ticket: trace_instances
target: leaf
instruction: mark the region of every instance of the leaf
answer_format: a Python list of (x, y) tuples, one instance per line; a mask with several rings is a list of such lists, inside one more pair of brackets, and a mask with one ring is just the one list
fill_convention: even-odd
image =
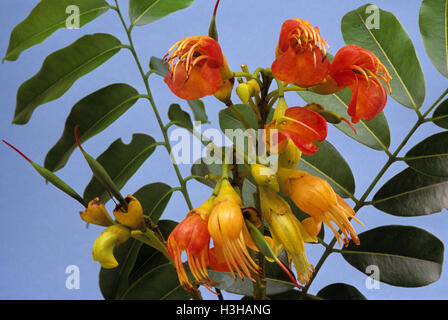
[(132, 87), (126, 84), (112, 84), (93, 93), (76, 103), (66, 121), (64, 130), (62, 136), (48, 153), (45, 160), (45, 167), (52, 171), (58, 170), (65, 166), (70, 156), (76, 147), (76, 143), (74, 133), (75, 126), (79, 124), (78, 135), (82, 143), (104, 130), (130, 108), (136, 102), (139, 97), (138, 92)]
[[(343, 38), (346, 44), (354, 44), (369, 50), (375, 54), (386, 67), (393, 79), (389, 82), (392, 90), (391, 97), (401, 104), (409, 108), (418, 109), (423, 103), (425, 96), (425, 79), (414, 47), (408, 34), (399, 21), (392, 13), (382, 10), (372, 4), (367, 4), (346, 14), (342, 20), (341, 27)], [(378, 10), (379, 14), (377, 20), (379, 24), (378, 28), (372, 25), (372, 11)]]
[(448, 4), (446, 0), (423, 0), (420, 8), (419, 17), (419, 25), (425, 49), (431, 61), (436, 68), (443, 76), (448, 77), (448, 29), (447, 25), (448, 17)]
[(170, 121), (176, 121), (177, 125), (190, 131), (194, 130), (193, 129), (193, 123), (192, 123), (190, 115), (186, 112), (181, 109), (180, 105), (176, 104), (171, 104), (168, 111), (168, 117)]
[(168, 65), (163, 62), (164, 61), (156, 57), (152, 56), (150, 59), (149, 66), (150, 70), (154, 72), (156, 74), (162, 77), (165, 77), (168, 72)]
[(338, 151), (327, 141), (320, 143), (316, 143), (319, 148), (318, 152), (311, 156), (303, 154), (298, 166), (297, 169), (305, 171), (315, 176), (321, 177), (327, 181), (339, 195), (345, 198), (354, 196), (355, 190), (355, 181), (350, 167)]
[(129, 5), (129, 15), (132, 25), (142, 26), (150, 23), (160, 19), (176, 11), (186, 8), (192, 4), (193, 0), (130, 0)]
[(323, 299), (328, 300), (367, 300), (365, 296), (355, 287), (344, 283), (335, 283), (327, 286), (321, 289), (317, 294), (317, 296)]
[(416, 171), (411, 168), (407, 168), (395, 176), (380, 188), (373, 198), (373, 204), (376, 208), (392, 215), (408, 217), (426, 215), (432, 214), (440, 211), (444, 208), (448, 208), (448, 178), (434, 177), (422, 174)]
[[(246, 278), (244, 281), (237, 277), (236, 281), (230, 272), (218, 272), (211, 270), (207, 270), (212, 281), (219, 282), (215, 287), (228, 292), (253, 297), (253, 283)], [(275, 263), (265, 262), (266, 278), (266, 292), (269, 296), (289, 291), (295, 286), (281, 268)]]
[(17, 95), (17, 102), (13, 124), (24, 124), (28, 122), (33, 112), (38, 106), (56, 99), (63, 95), (73, 84), (77, 80), (84, 75), (90, 72), (105, 62), (119, 51), (123, 47), (119, 40), (111, 35), (98, 33), (84, 36), (70, 45), (49, 55), (45, 60), (40, 71), (34, 76), (22, 84), (19, 89)]
[(170, 186), (163, 183), (158, 182), (142, 186), (138, 191), (134, 193), (134, 197), (138, 199), (142, 206), (144, 214), (149, 216), (154, 223), (158, 221), (165, 209), (172, 195), (172, 189)]
[[(245, 126), (241, 122), (235, 114), (230, 108), (225, 108), (227, 109), (222, 109), (219, 113), (219, 123), (222, 130), (224, 131), (227, 129), (235, 130), (237, 129), (246, 130)], [(256, 116), (254, 112), (250, 106), (246, 104), (238, 104), (234, 106), (242, 115), (246, 121), (247, 121), (251, 128), (256, 129), (258, 128), (258, 124)]]
[(434, 112), (432, 118), (436, 120), (432, 120), (436, 125), (443, 128), (448, 129), (448, 99), (447, 99), (440, 104)]
[(3, 60), (15, 61), (23, 51), (33, 46), (41, 43), (52, 34), (60, 28), (67, 28), (67, 21), (73, 12), (69, 10), (71, 6), (76, 5), (79, 9), (79, 26), (80, 28), (104, 13), (109, 9), (108, 3), (103, 0), (42, 0), (36, 6), (24, 20), (14, 28), (11, 34), (8, 48), (5, 56)]
[(405, 157), (407, 159), (406, 163), (414, 169), (428, 175), (448, 178), (448, 130), (431, 136), (425, 139), (408, 151)]
[[(370, 121), (361, 120), (357, 123), (353, 125), (357, 132), (357, 135), (353, 131), (346, 123), (342, 122), (334, 126), (353, 139), (375, 150), (386, 150), (390, 145), (390, 133), (388, 124), (384, 113), (380, 113), (377, 117)], [(320, 104), (329, 110), (337, 113), (343, 117), (350, 119), (350, 117), (347, 113), (348, 106), (351, 99), (351, 93), (349, 89), (344, 89), (344, 90), (334, 94), (324, 95), (320, 95), (310, 92), (298, 92), (299, 95), (308, 103), (314, 102)]]
[(142, 243), (133, 239), (129, 239), (128, 241), (114, 248), (114, 255), (119, 264), (118, 267), (111, 269), (107, 269), (101, 268), (99, 275), (99, 284), (102, 295), (107, 300), (119, 299), (119, 298), (128, 287), (128, 278), (136, 261), (138, 252), (142, 246)]
[[(108, 149), (97, 158), (97, 160), (103, 167), (120, 190), (138, 169), (155, 150), (155, 140), (150, 136), (138, 133), (133, 135), (131, 143), (127, 145), (123, 143), (121, 139), (118, 139), (111, 144)], [(98, 196), (103, 204), (111, 199), (109, 194), (101, 183), (96, 178), (92, 177), (84, 192), (83, 198), (87, 201), (89, 201)]]
[(192, 110), (194, 118), (194, 121), (198, 121), (202, 124), (203, 123), (209, 123), (209, 121), (205, 110), (205, 106), (203, 102), (202, 101), (198, 99), (199, 100), (188, 100), (187, 102), (190, 107)]
[(427, 285), (438, 280), (440, 276), (442, 268), (444, 247), (442, 242), (432, 234), (424, 230), (411, 226), (390, 225), (376, 228), (359, 234), (361, 244), (358, 246), (352, 243), (347, 248), (342, 250), (343, 257), (353, 266), (360, 271), (370, 275), (373, 270), (365, 270), (370, 266), (377, 266), (379, 271), (378, 280), (391, 285), (403, 287), (418, 287)]

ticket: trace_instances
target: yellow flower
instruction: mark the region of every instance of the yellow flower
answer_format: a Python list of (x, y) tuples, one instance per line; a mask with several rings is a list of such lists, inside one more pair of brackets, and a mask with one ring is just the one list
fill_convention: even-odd
[(128, 210), (125, 212), (124, 208), (118, 203), (113, 212), (114, 215), (118, 222), (134, 230), (140, 230), (144, 229), (144, 223), (143, 210), (141, 205), (139, 201), (134, 197), (129, 195), (124, 199), (128, 205)]
[(131, 234), (130, 230), (126, 227), (121, 225), (113, 225), (104, 230), (100, 236), (94, 241), (92, 256), (94, 261), (98, 261), (104, 269), (109, 269), (114, 268), (118, 266), (118, 263), (113, 254), (113, 249), (120, 244), (126, 242), (130, 238)]
[(214, 201), (214, 205), (209, 217), (208, 224), (208, 229), (215, 245), (221, 249), (225, 261), (232, 275), (236, 278), (235, 272), (242, 278), (247, 277), (253, 280), (252, 273), (259, 271), (259, 267), (253, 260), (248, 251), (247, 246), (255, 250), (256, 248), (247, 229), (241, 209), (242, 204), (241, 199), (227, 180), (223, 180), (219, 193)]
[[(324, 180), (299, 170), (284, 169), (280, 169), (278, 174), (281, 191), (285, 194), (303, 211), (315, 219), (315, 222), (323, 222), (331, 228), (341, 246), (341, 239), (346, 247), (350, 241), (350, 237), (359, 246), (359, 239), (356, 232), (348, 219), (351, 218), (363, 225), (355, 216), (353, 209), (338, 195), (334, 191), (330, 185)], [(344, 237), (344, 239), (334, 227), (333, 222), (341, 231)]]
[(89, 202), (88, 207), (83, 211), (79, 213), (82, 220), (88, 223), (94, 224), (107, 227), (113, 225), (113, 220), (109, 215), (103, 204), (100, 202), (98, 197)]
[(297, 272), (297, 278), (300, 283), (305, 284), (308, 282), (314, 269), (307, 259), (305, 253), (305, 242), (317, 242), (317, 238), (309, 235), (292, 212), (288, 203), (275, 192), (271, 189), (264, 187), (260, 187), (260, 203), (263, 216), (268, 223), (274, 244), (272, 246), (278, 255), (283, 247), (288, 253), (289, 260), (293, 262)]

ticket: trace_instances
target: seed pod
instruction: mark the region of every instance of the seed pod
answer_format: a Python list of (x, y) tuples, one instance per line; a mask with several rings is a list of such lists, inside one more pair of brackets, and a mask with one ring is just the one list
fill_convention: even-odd
[(79, 202), (85, 207), (88, 206), (81, 196), (62, 180), (52, 172), (45, 168), (33, 162), (20, 151), (16, 148), (4, 140), (1, 140), (6, 144), (18, 153), (33, 166), (36, 171), (46, 180), (65, 193)]

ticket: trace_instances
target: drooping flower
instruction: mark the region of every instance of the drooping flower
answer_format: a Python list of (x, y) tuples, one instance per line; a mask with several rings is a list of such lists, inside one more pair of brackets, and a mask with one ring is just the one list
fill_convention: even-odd
[(245, 223), (241, 207), (241, 199), (227, 180), (223, 180), (219, 193), (214, 202), (214, 205), (209, 217), (208, 225), (208, 229), (215, 245), (221, 252), (228, 269), (236, 279), (236, 274), (242, 278), (247, 277), (253, 280), (252, 273), (257, 273), (259, 269), (258, 265), (254, 262), (248, 250), (248, 247), (257, 250), (250, 236), (249, 232)]
[[(289, 140), (292, 140), (298, 149), (305, 154), (311, 155), (318, 151), (318, 147), (315, 143), (315, 141), (322, 141), (326, 138), (328, 129), (326, 120), (321, 115), (316, 112), (303, 107), (291, 107), (286, 109), (284, 115), (274, 115), (274, 120), (265, 127), (266, 133), (265, 140), (267, 145), (270, 150), (277, 150), (278, 153), (282, 153), (287, 146)], [(270, 131), (275, 128), (278, 132)], [(278, 106), (275, 113), (277, 113)]]
[[(309, 174), (303, 171), (288, 169), (279, 169), (278, 174), (279, 182), (281, 191), (286, 195), (303, 211), (315, 219), (307, 222), (315, 224), (315, 231), (310, 233), (318, 232), (318, 224), (322, 222), (331, 228), (340, 245), (342, 240), (346, 246), (350, 242), (350, 238), (357, 244), (359, 244), (359, 239), (356, 232), (349, 220), (349, 218), (353, 219), (363, 225), (355, 216), (353, 209), (337, 194), (333, 190), (329, 183), (322, 179)], [(343, 238), (334, 227), (333, 222), (342, 232)], [(311, 226), (307, 226), (307, 230), (311, 230)]]
[(349, 104), (348, 113), (352, 118), (352, 122), (356, 123), (361, 119), (369, 121), (378, 115), (384, 108), (387, 101), (387, 96), (386, 91), (379, 79), (384, 81), (390, 93), (391, 89), (389, 82), (392, 78), (386, 68), (380, 61), (377, 56), (368, 50), (355, 45), (349, 45), (340, 49), (335, 56), (331, 64), (329, 74), (325, 81), (311, 90), (320, 93), (325, 94), (337, 92), (347, 87), (352, 91), (352, 98)]
[(192, 36), (184, 39), (175, 43), (170, 49), (164, 58), (164, 61), (169, 64), (169, 71), (164, 80), (174, 94), (183, 99), (188, 100), (193, 100), (217, 93), (223, 86), (224, 81), (228, 81), (232, 77), (232, 73), (228, 67), (226, 60), (217, 41), (207, 36)]
[(260, 203), (263, 216), (268, 223), (272, 238), (274, 251), (278, 254), (283, 247), (287, 251), (289, 260), (293, 262), (297, 273), (297, 278), (300, 283), (305, 285), (309, 280), (314, 269), (312, 265), (309, 263), (305, 254), (305, 242), (317, 242), (317, 238), (308, 234), (299, 221), (292, 212), (289, 204), (274, 191), (267, 187), (260, 187)]
[(195, 280), (209, 288), (212, 282), (209, 277), (206, 269), (209, 264), (209, 255), (210, 235), (208, 231), (208, 221), (201, 216), (201, 211), (206, 210), (210, 210), (208, 201), (200, 207), (189, 212), (186, 218), (175, 227), (167, 240), (167, 248), (168, 252), (174, 261), (180, 284), (187, 290), (191, 290), (196, 288), (191, 284), (182, 262), (182, 253), (185, 252), (189, 268)]
[(114, 268), (118, 266), (118, 263), (113, 254), (113, 249), (117, 246), (125, 242), (129, 239), (131, 235), (131, 231), (126, 227), (122, 225), (112, 225), (103, 231), (99, 237), (95, 241), (93, 247), (92, 256), (94, 261), (98, 261), (104, 269), (109, 269)]
[(82, 220), (88, 223), (94, 224), (107, 227), (112, 225), (113, 221), (105, 208), (104, 204), (100, 202), (98, 197), (88, 203), (88, 207), (83, 211), (79, 213)]
[(318, 84), (327, 76), (330, 64), (326, 56), (326, 48), (328, 45), (325, 40), (321, 37), (318, 27), (312, 27), (308, 21), (297, 18), (284, 21), (282, 26), (278, 44), (276, 48), (276, 59), (273, 63), (271, 69), (276, 78), (287, 83), (295, 83), (302, 87), (306, 87)]

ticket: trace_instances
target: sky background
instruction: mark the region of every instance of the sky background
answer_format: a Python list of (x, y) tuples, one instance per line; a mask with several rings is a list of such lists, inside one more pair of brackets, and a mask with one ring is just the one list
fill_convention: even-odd
[[(93, 242), (103, 229), (92, 225), (86, 229), (77, 212), (83, 208), (75, 201), (45, 182), (27, 163), (3, 144), (0, 148), (0, 201), (2, 208), (0, 231), (0, 299), (102, 299), (98, 284), (99, 264), (92, 261), (91, 253)], [(0, 117), (0, 137), (17, 146), (36, 163), (43, 164), (46, 154), (62, 134), (66, 117), (75, 103), (89, 94), (112, 83), (125, 82), (144, 93), (144, 87), (136, 66), (129, 51), (124, 49), (107, 62), (75, 83), (61, 98), (37, 108), (27, 126), (11, 125), (16, 102), (16, 92), (21, 84), (38, 72), (44, 59), (51, 53), (72, 43), (83, 35), (99, 32), (111, 33), (127, 44), (127, 40), (117, 15), (110, 10), (79, 30), (59, 30), (42, 44), (26, 50), (16, 62), (6, 62), (0, 65), (0, 98), (2, 111)], [(322, 35), (331, 46), (330, 52), (334, 54), (344, 44), (340, 30), (340, 22), (345, 13), (364, 5), (366, 1), (348, 0), (292, 0), (272, 1), (250, 0), (222, 0), (217, 19), (220, 43), (231, 69), (238, 71), (241, 64), (247, 64), (252, 69), (271, 66), (281, 25), (285, 19), (300, 17), (319, 27)], [(190, 7), (146, 26), (133, 28), (134, 42), (143, 65), (147, 67), (150, 56), (162, 57), (174, 42), (187, 36), (206, 35), (214, 0), (196, 0)], [(447, 262), (445, 262), (440, 281), (427, 286), (413, 289), (395, 287), (382, 283), (379, 290), (368, 290), (365, 285), (366, 276), (352, 267), (338, 254), (333, 254), (327, 260), (309, 291), (314, 294), (327, 285), (338, 281), (356, 286), (368, 299), (448, 299)], [(412, 38), (426, 78), (426, 96), (423, 111), (447, 88), (447, 80), (438, 73), (426, 55), (418, 28), (419, 0), (388, 0), (372, 2), (381, 8), (394, 13)], [(133, 133), (148, 133), (161, 142), (162, 137), (151, 109), (146, 100), (140, 100), (117, 121), (100, 134), (86, 142), (83, 147), (95, 158), (119, 137), (128, 144)], [(387, 160), (385, 154), (363, 146), (331, 127), (327, 139), (335, 145), (352, 168), (356, 181), (356, 195), (358, 199)], [(425, 217), (403, 218), (391, 216), (372, 207), (364, 207), (358, 215), (366, 227), (354, 226), (359, 233), (382, 225), (397, 224), (418, 226), (437, 236), (444, 244), (448, 243), (448, 216), (446, 211)], [(123, 189), (123, 194), (133, 193), (145, 184), (161, 181), (176, 187), (178, 183), (164, 148), (159, 147)], [(0, 12), (0, 55), (5, 55), (11, 30), (27, 16), (38, 0), (3, 0)], [(390, 127), (392, 139), (390, 150), (394, 151), (417, 119), (414, 112), (389, 99), (385, 111)], [(72, 155), (66, 167), (57, 174), (81, 194), (92, 176), (78, 149)], [(187, 111), (187, 104), (170, 93), (160, 77), (152, 76), (150, 82), (156, 102), (165, 122), (168, 105), (178, 103)], [(187, 214), (187, 207), (180, 193), (175, 192), (162, 218), (180, 221)], [(193, 205), (198, 206), (208, 197), (211, 189), (191, 180), (189, 186)], [(203, 98), (211, 124), (205, 127), (218, 127), (218, 112), (224, 106), (212, 97)], [(70, 264), (80, 268), (80, 290), (68, 290), (64, 284), (68, 275), (64, 272)], [(442, 129), (428, 124), (421, 127), (407, 145), (404, 152), (424, 138)], [(312, 264), (316, 264), (323, 251), (323, 247), (307, 245), (307, 256)], [(381, 180), (371, 195), (386, 181), (405, 167), (396, 162)], [(287, 94), (289, 106), (303, 105), (303, 101), (294, 94)], [(128, 0), (120, 0), (119, 4), (127, 17)], [(189, 165), (181, 165), (184, 176), (189, 176)], [(237, 297), (226, 293), (228, 299)], [(112, 204), (108, 203), (107, 208), (112, 210)], [(217, 297), (204, 294), (213, 300)], [(325, 240), (330, 241), (330, 231)]]

